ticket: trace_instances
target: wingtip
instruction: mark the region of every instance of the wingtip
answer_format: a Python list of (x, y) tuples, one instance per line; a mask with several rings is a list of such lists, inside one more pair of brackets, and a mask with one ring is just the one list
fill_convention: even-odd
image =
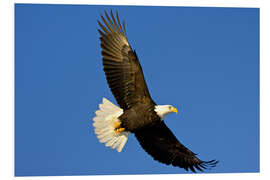
[[(214, 167), (216, 167), (216, 166), (219, 161), (214, 159), (215, 160), (205, 161), (200, 161), (199, 163), (189, 166), (188, 165), (185, 169), (187, 172), (190, 169), (193, 173), (197, 173), (197, 171), (196, 170), (199, 170), (201, 172), (203, 172), (205, 170), (210, 170)], [(195, 167), (196, 169), (195, 171)]]
[(203, 161), (198, 165), (204, 169), (210, 169), (214, 167), (216, 167), (216, 166), (219, 161), (214, 159), (213, 160), (207, 161)]

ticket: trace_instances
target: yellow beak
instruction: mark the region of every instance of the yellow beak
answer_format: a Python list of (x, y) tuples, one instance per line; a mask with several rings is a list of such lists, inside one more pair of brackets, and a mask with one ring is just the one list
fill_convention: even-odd
[(177, 108), (173, 107), (171, 111), (176, 113), (177, 115), (178, 111)]

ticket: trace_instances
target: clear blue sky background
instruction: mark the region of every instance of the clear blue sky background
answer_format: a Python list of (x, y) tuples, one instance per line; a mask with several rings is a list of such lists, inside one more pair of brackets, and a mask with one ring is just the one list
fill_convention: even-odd
[(145, 7), (70, 5), (34, 5), (16, 4), (15, 9), (15, 176), (122, 174), (186, 173), (183, 169), (165, 165), (153, 160), (140, 146), (134, 136), (130, 136), (126, 145), (121, 153), (111, 150), (98, 142), (93, 130), (92, 119), (103, 96), (116, 103), (106, 82), (104, 73), (102, 69), (97, 21), (103, 10), (118, 10), (121, 18), (127, 22), (127, 32), (129, 41), (139, 56), (150, 92), (157, 104), (171, 104), (180, 110), (179, 115), (169, 114), (165, 120), (168, 126), (183, 144), (199, 155), (202, 160), (219, 159), (218, 167), (206, 172), (215, 173), (244, 172), (259, 172), (259, 9), (251, 8), (210, 8), (178, 7)]

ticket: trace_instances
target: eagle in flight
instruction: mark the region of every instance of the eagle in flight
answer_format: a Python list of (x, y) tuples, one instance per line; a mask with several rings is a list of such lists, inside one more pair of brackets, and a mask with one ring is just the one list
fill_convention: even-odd
[(202, 171), (204, 169), (215, 167), (218, 161), (214, 160), (208, 161), (203, 161), (195, 156), (197, 155), (180, 143), (163, 121), (166, 115), (173, 112), (177, 113), (177, 109), (170, 105), (157, 105), (151, 97), (145, 81), (142, 69), (138, 58), (135, 51), (131, 47), (127, 39), (126, 33), (125, 22), (121, 24), (119, 19), (118, 12), (116, 12), (116, 19), (110, 10), (110, 18), (105, 10), (106, 19), (101, 15), (104, 26), (99, 20), (98, 23), (101, 29), (98, 30), (100, 37), (103, 68), (106, 76), (107, 82), (120, 108), (105, 98), (99, 106), (99, 110), (96, 111), (96, 117), (93, 117), (95, 132), (100, 142), (111, 148), (121, 152), (127, 140), (130, 133), (134, 133), (137, 139), (144, 150), (156, 160), (162, 163), (175, 166), (196, 172), (195, 169)]

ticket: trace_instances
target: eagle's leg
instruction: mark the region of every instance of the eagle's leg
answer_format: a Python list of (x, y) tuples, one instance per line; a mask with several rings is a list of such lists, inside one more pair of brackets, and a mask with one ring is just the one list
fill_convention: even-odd
[(120, 133), (126, 130), (124, 129), (126, 128), (119, 128), (115, 130), (116, 133)]
[(122, 128), (121, 125), (121, 121), (119, 121), (114, 124), (115, 131), (114, 129), (115, 133), (120, 133), (126, 130), (124, 129), (126, 128)]

